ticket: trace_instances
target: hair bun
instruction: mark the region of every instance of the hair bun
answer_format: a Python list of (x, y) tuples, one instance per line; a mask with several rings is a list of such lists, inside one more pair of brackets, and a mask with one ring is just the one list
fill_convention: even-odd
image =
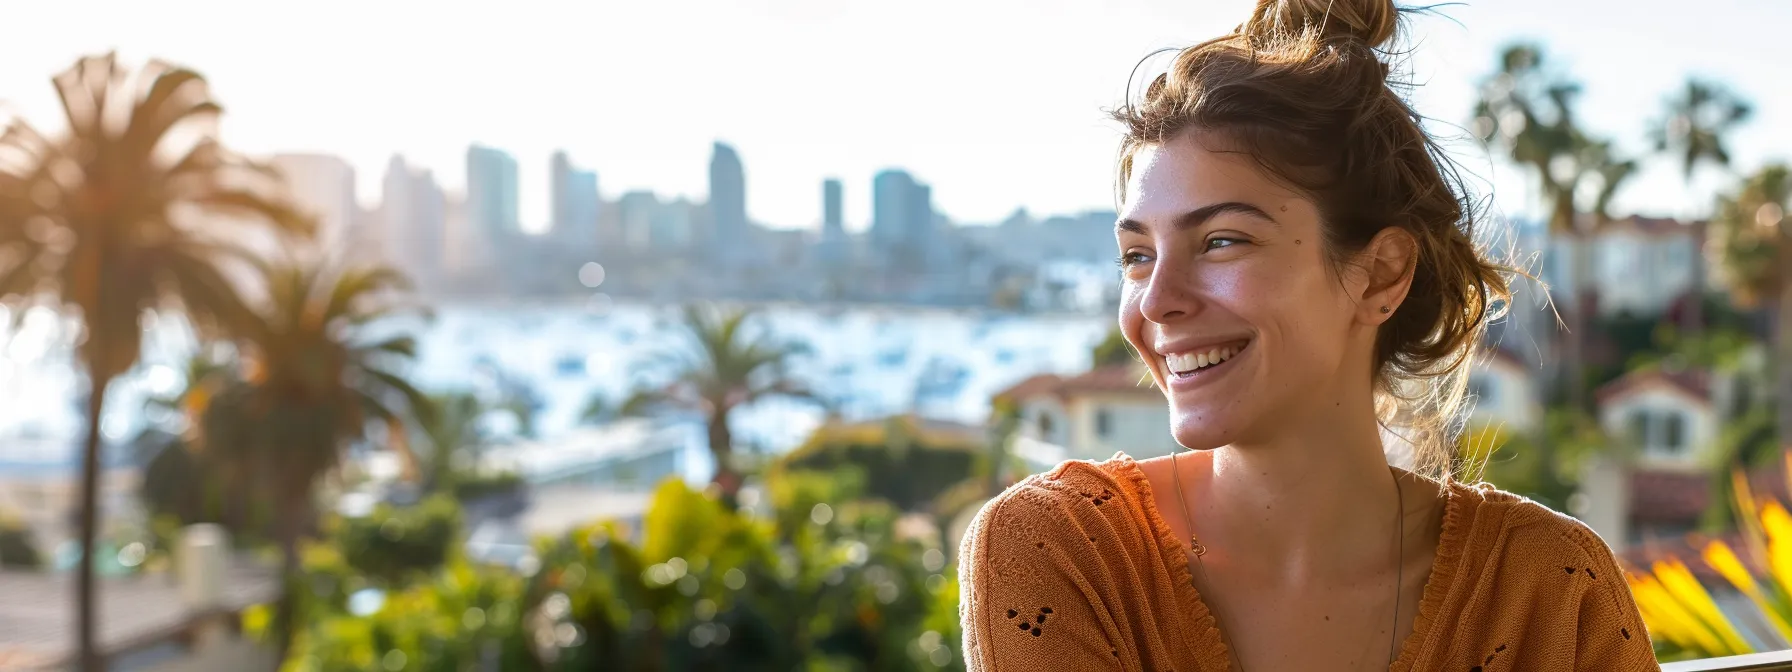
[(1398, 29), (1398, 13), (1393, 0), (1259, 0), (1250, 18), (1237, 32), (1251, 37), (1275, 39), (1298, 37), (1311, 30), (1321, 39), (1355, 38), (1375, 48), (1392, 40)]

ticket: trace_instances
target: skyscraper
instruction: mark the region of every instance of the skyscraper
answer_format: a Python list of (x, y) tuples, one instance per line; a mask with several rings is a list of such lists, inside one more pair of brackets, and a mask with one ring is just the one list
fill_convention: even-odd
[(841, 261), (846, 255), (846, 239), (843, 220), (843, 185), (840, 180), (831, 178), (823, 181), (823, 214), (822, 231), (819, 249), (820, 257), (825, 261), (832, 263)]
[(744, 185), (744, 168), (741, 160), (733, 147), (717, 141), (713, 146), (712, 156), (709, 167), (709, 211), (712, 218), (712, 244), (719, 260), (734, 261), (741, 260), (748, 237)]
[(873, 219), (871, 227), (871, 240), (880, 247), (894, 246), (907, 237), (906, 231), (910, 217), (908, 213), (913, 204), (912, 192), (917, 184), (907, 172), (896, 169), (887, 169), (876, 174), (873, 183)]
[(829, 239), (844, 236), (843, 219), (843, 183), (837, 179), (826, 179), (823, 184), (823, 239)]
[(321, 249), (330, 255), (349, 252), (355, 246), (352, 240), (356, 234), (354, 225), (357, 208), (354, 170), (345, 160), (334, 156), (318, 154), (276, 154), (271, 163), (284, 177), (294, 204), (316, 219), (316, 239)]
[(551, 235), (568, 245), (592, 246), (596, 243), (599, 212), (597, 173), (575, 168), (564, 151), (556, 151), (550, 160), (550, 194), (552, 208), (550, 226)]
[(501, 150), (475, 144), (470, 147), (467, 154), (467, 207), (471, 227), (494, 243), (521, 232), (519, 208), (518, 164), (510, 154)]
[(931, 187), (916, 181), (909, 173), (896, 169), (888, 169), (878, 173), (874, 178), (872, 240), (883, 255), (896, 261), (897, 265), (913, 266), (919, 263), (931, 245), (934, 214), (931, 202)]
[(379, 218), (385, 244), (383, 252), (386, 261), (412, 277), (420, 287), (433, 287), (440, 279), (446, 253), (446, 201), (444, 193), (428, 171), (412, 169), (401, 156), (394, 156), (389, 162), (382, 184), (382, 199)]

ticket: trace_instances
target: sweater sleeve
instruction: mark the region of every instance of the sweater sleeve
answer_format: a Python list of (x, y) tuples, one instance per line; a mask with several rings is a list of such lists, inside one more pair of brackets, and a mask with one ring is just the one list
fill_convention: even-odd
[(1638, 608), (1612, 552), (1591, 530), (1579, 525), (1572, 531), (1578, 534), (1581, 546), (1590, 556), (1588, 564), (1598, 568), (1600, 575), (1590, 588), (1583, 593), (1580, 604), (1575, 669), (1587, 671), (1619, 670), (1658, 671), (1660, 667)]
[(966, 668), (969, 672), (1036, 672), (1042, 670), (1099, 670), (1119, 668), (1117, 649), (1107, 633), (1112, 632), (1097, 582), (1078, 565), (1078, 551), (1086, 552), (1088, 538), (1048, 490), (1023, 482), (986, 504), (964, 536), (960, 550), (961, 620)]

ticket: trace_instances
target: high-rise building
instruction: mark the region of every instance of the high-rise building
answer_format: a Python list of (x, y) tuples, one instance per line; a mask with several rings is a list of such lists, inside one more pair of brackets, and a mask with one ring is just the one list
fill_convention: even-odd
[(711, 242), (721, 260), (738, 261), (748, 240), (748, 223), (745, 204), (744, 169), (741, 160), (733, 147), (717, 141), (713, 146), (712, 156), (709, 167), (709, 210), (711, 218)]
[(386, 244), (383, 252), (386, 261), (411, 276), (420, 287), (433, 287), (440, 281), (446, 254), (447, 205), (444, 193), (428, 171), (414, 169), (397, 155), (389, 161), (384, 179), (380, 218)]
[(470, 147), (467, 154), (467, 202), (469, 222), (472, 228), (495, 242), (521, 232), (519, 208), (518, 164), (510, 154), (501, 150), (475, 144)]
[(295, 205), (316, 219), (315, 241), (326, 254), (343, 254), (357, 247), (351, 242), (357, 233), (355, 225), (357, 207), (354, 169), (343, 159), (330, 155), (289, 153), (272, 156), (272, 165), (285, 177), (289, 195)]
[(912, 193), (915, 187), (915, 181), (906, 171), (889, 169), (877, 173), (873, 182), (873, 217), (871, 227), (871, 239), (877, 246), (884, 247), (895, 245), (906, 238), (910, 218), (908, 213), (913, 204)]
[(616, 204), (622, 241), (625, 246), (632, 249), (645, 249), (651, 246), (663, 251), (688, 247), (692, 243), (697, 206), (682, 198), (672, 201), (662, 201), (651, 191), (632, 191), (622, 195)]
[(909, 218), (906, 231), (909, 243), (924, 250), (934, 238), (933, 234), (935, 213), (931, 199), (931, 186), (917, 182), (910, 194), (910, 201), (907, 214)]
[(908, 172), (896, 169), (880, 171), (873, 179), (873, 217), (871, 240), (884, 256), (896, 260), (898, 264), (911, 266), (919, 262), (931, 245), (934, 214), (931, 202), (931, 187), (916, 181)]
[(843, 185), (840, 180), (831, 178), (823, 181), (823, 217), (821, 237), (818, 250), (821, 259), (831, 264), (841, 261), (846, 255), (846, 237), (843, 220)]
[(824, 239), (844, 236), (843, 210), (843, 183), (837, 179), (826, 179), (823, 184), (823, 235)]
[(600, 207), (597, 176), (595, 172), (577, 169), (564, 151), (556, 151), (550, 161), (551, 235), (568, 245), (593, 246), (597, 239), (597, 225)]

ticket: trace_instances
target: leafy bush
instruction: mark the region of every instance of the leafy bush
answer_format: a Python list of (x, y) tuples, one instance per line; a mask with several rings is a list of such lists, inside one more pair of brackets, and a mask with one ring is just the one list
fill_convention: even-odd
[(434, 571), (446, 562), (458, 541), (461, 519), (458, 503), (451, 497), (436, 494), (414, 506), (401, 508), (383, 504), (366, 517), (337, 519), (329, 533), (341, 550), (348, 566), (387, 585), (398, 586), (412, 573)]
[(18, 519), (0, 515), (0, 568), (41, 568), (45, 561), (37, 547), (33, 536), (28, 526)]
[[(913, 670), (962, 669), (957, 650), (956, 583), (940, 549), (895, 537), (896, 510), (885, 502), (859, 500), (855, 480), (799, 472), (780, 475), (767, 484), (776, 514), (764, 519), (728, 510), (714, 496), (669, 479), (658, 489), (638, 531), (613, 522), (590, 525), (537, 543), (535, 571), (526, 573), (453, 561), (427, 578), (390, 593), (376, 611), (358, 616), (348, 612), (350, 596), (374, 583), (362, 578), (345, 554), (323, 545), (307, 549), (308, 629), (299, 636), (284, 669), (290, 672), (345, 669), (504, 669), (656, 671), (673, 670)], [(266, 627), (258, 611), (244, 618), (248, 630)]]
[(902, 474), (902, 478), (873, 478), (866, 486), (865, 495), (886, 500), (902, 511), (925, 511), (943, 493), (970, 477), (985, 450), (985, 438), (956, 431), (933, 428), (910, 417), (894, 417), (885, 422), (847, 425), (826, 425), (816, 430), (805, 443), (786, 456), (778, 465), (784, 470), (832, 473), (844, 470), (857, 470), (865, 474)]
[(457, 474), (452, 481), (454, 498), (464, 502), (492, 495), (514, 493), (525, 487), (525, 481), (521, 475), (513, 472), (505, 472), (488, 475), (469, 473)]

